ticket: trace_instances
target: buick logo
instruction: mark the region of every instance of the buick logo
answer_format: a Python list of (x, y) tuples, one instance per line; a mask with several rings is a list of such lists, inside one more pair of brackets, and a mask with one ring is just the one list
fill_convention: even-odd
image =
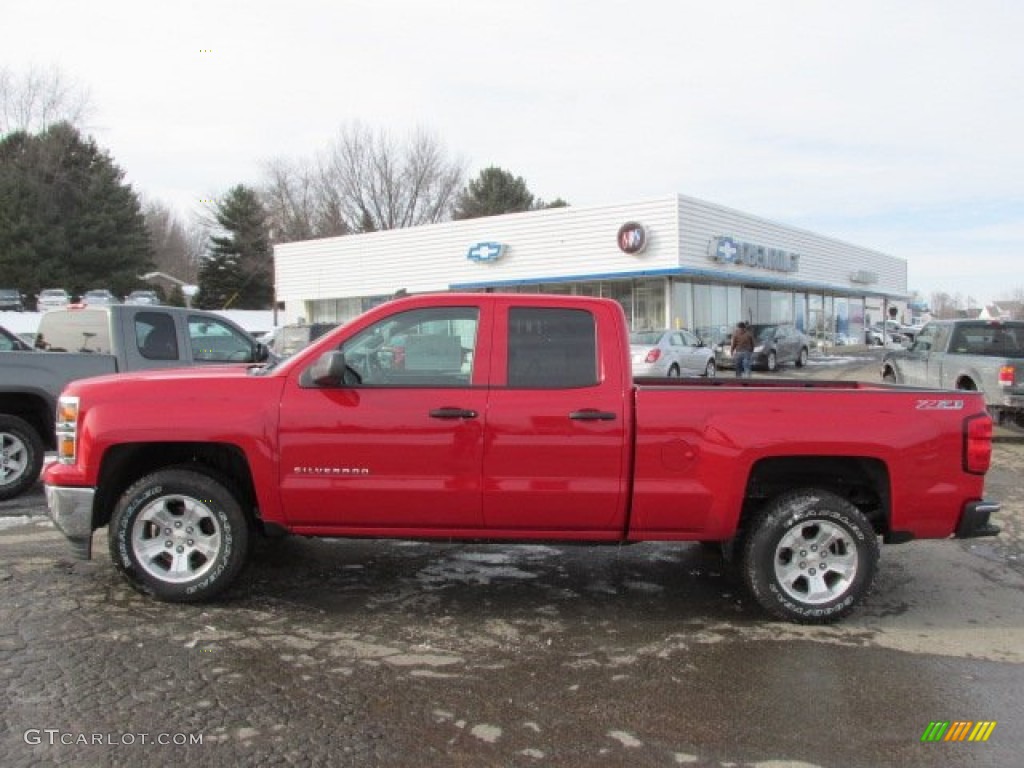
[(647, 247), (648, 237), (645, 227), (641, 224), (636, 222), (627, 222), (619, 228), (617, 237), (619, 250), (631, 255), (639, 254)]

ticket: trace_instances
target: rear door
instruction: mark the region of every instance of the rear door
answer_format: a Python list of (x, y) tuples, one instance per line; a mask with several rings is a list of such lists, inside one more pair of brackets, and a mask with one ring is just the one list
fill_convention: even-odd
[(691, 376), (703, 374), (706, 366), (706, 348), (700, 346), (700, 340), (687, 330), (681, 330), (673, 334), (673, 338), (678, 338), (678, 343), (682, 346), (681, 357), (683, 363), (684, 373)]
[(621, 345), (611, 306), (597, 304), (570, 308), (510, 298), (496, 306), (494, 361), (483, 458), (483, 513), (486, 526), (496, 533), (522, 530), (592, 532), (595, 539), (620, 537), (625, 521), (629, 443), (631, 436), (629, 391), (621, 371), (628, 352)]

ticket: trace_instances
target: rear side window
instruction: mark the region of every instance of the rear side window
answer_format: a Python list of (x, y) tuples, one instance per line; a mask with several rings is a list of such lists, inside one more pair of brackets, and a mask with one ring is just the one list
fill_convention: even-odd
[(147, 359), (154, 360), (177, 360), (179, 356), (177, 336), (173, 318), (166, 313), (150, 312), (139, 312), (135, 318), (135, 329), (136, 341), (140, 354)]
[(550, 308), (520, 307), (510, 309), (508, 348), (508, 385), (513, 387), (568, 388), (592, 386), (597, 383), (596, 325), (592, 314), (586, 310)]
[(958, 326), (953, 338), (953, 346), (955, 351), (968, 354), (998, 357), (1024, 357), (1024, 325), (1015, 323), (978, 323), (976, 324), (962, 324)]

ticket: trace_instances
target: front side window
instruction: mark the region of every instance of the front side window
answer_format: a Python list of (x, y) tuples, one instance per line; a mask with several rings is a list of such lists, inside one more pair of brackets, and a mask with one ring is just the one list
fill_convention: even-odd
[(406, 311), (393, 315), (365, 329), (342, 344), (341, 349), (345, 356), (346, 366), (358, 376), (356, 386), (377, 387), (467, 387), (471, 383), (480, 311), (474, 307), (439, 307)]
[(512, 387), (568, 388), (592, 386), (597, 383), (596, 325), (593, 315), (585, 310), (531, 307), (510, 308), (508, 347), (508, 384)]
[(253, 345), (250, 339), (231, 326), (214, 318), (202, 316), (190, 316), (188, 321), (189, 339), (194, 362), (226, 363), (231, 362), (252, 362), (254, 357)]

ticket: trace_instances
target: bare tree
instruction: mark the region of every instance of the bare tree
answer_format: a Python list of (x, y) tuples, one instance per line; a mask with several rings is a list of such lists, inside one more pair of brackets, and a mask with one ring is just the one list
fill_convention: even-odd
[(278, 158), (264, 163), (264, 173), (266, 180), (260, 190), (261, 199), (267, 211), (273, 242), (285, 242), (345, 234), (349, 231), (332, 209), (329, 195), (324, 193), (319, 184), (319, 171), (304, 162)]
[(357, 122), (342, 128), (336, 141), (311, 162), (292, 162), (282, 159), (271, 160), (264, 167), (266, 180), (261, 189), (261, 197), (268, 210), (275, 242), (408, 227), (450, 219), (456, 197), (463, 184), (465, 166), (463, 162), (449, 159), (445, 150), (437, 139), (423, 130), (418, 131), (403, 145), (383, 131), (375, 132)]
[(32, 67), (19, 74), (8, 67), (0, 67), (0, 135), (21, 131), (37, 133), (56, 123), (65, 122), (79, 128), (92, 112), (92, 106), (88, 90), (73, 79), (68, 78), (56, 67), (43, 68)]
[(168, 207), (159, 202), (154, 201), (147, 204), (144, 211), (146, 226), (149, 231), (154, 253), (153, 260), (157, 270), (173, 276), (192, 284), (196, 283), (200, 258), (205, 249), (207, 233), (199, 224), (185, 226)]

